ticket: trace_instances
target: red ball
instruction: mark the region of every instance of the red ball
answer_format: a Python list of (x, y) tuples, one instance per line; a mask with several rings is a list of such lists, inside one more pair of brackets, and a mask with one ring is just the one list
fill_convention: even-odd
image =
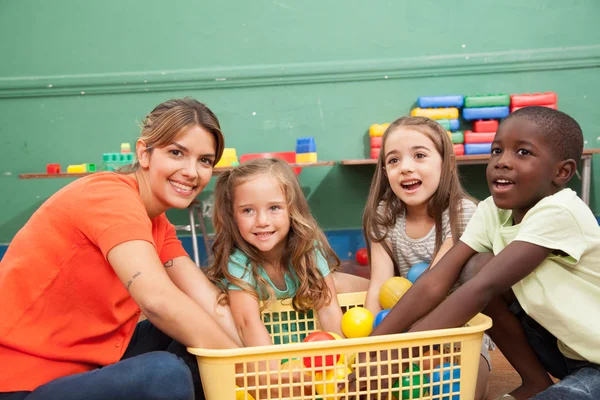
[(368, 265), (368, 253), (366, 248), (360, 248), (356, 253), (356, 261), (361, 265)]
[[(330, 367), (335, 365), (338, 361), (341, 355), (337, 354), (335, 355), (304, 357), (303, 362), (306, 368), (311, 368), (313, 359), (314, 359), (315, 368)], [(313, 342), (327, 340), (336, 340), (334, 336), (326, 332), (320, 331), (315, 331), (304, 338), (303, 342)]]

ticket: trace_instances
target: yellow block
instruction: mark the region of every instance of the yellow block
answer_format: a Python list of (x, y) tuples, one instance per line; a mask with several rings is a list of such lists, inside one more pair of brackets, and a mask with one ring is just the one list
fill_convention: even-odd
[(317, 154), (316, 152), (312, 152), (310, 153), (296, 153), (296, 163), (313, 163), (317, 162)]
[(424, 109), (420, 108), (416, 108), (411, 111), (411, 116), (420, 116), (427, 117), (433, 119), (457, 119), (459, 115), (459, 111), (458, 108), (430, 108)]
[(86, 165), (84, 164), (79, 164), (75, 165), (68, 165), (67, 169), (67, 173), (85, 173), (86, 171)]
[(378, 137), (383, 136), (384, 132), (388, 128), (390, 124), (388, 123), (384, 123), (386, 124), (372, 124), (369, 129), (369, 133), (370, 137)]
[(222, 158), (235, 158), (237, 159), (236, 149), (234, 148), (225, 148), (223, 152)]

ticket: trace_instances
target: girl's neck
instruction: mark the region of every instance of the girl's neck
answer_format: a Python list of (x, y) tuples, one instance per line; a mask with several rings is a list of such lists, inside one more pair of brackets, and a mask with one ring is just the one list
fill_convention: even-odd
[(422, 203), (424, 204), (413, 206), (405, 206), (405, 213), (406, 217), (414, 220), (427, 219), (431, 218), (428, 212), (428, 203)]
[(278, 269), (283, 267), (282, 263), (282, 259), (286, 243), (282, 242), (269, 251), (265, 252), (260, 252), (262, 257), (268, 265), (275, 269)]

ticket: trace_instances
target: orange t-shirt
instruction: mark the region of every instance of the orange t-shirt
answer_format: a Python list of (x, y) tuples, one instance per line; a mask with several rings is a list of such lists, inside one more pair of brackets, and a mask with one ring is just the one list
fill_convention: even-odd
[(78, 180), (63, 188), (46, 201), (15, 236), (0, 264), (0, 392), (29, 391), (56, 378), (87, 371), (119, 361), (129, 343), (138, 319), (139, 308), (106, 259), (107, 253), (118, 244), (132, 240), (145, 240), (153, 244), (162, 263), (187, 254), (176, 236), (174, 228), (163, 213), (150, 220), (140, 197), (136, 180), (129, 176), (113, 173), (98, 173)]

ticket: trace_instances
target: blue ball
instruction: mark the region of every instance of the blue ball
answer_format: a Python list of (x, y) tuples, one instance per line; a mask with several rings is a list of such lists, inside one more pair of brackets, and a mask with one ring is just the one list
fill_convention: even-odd
[[(439, 396), (440, 392), (444, 394), (457, 393), (450, 396), (435, 397), (438, 399), (443, 400), (460, 400), (460, 382), (458, 381), (460, 378), (460, 367), (445, 362), (442, 366), (435, 367), (432, 376), (432, 392), (433, 396)], [(440, 368), (443, 368), (442, 376), (440, 378)], [(457, 380), (456, 382), (450, 383), (451, 379)], [(452, 385), (452, 391), (450, 388), (451, 383)], [(452, 371), (452, 378), (450, 377)], [(447, 382), (449, 383), (442, 383)]]
[(378, 313), (374, 319), (373, 324), (373, 329), (375, 329), (388, 314), (390, 311), (390, 309), (384, 309)]
[(418, 263), (414, 265), (413, 265), (408, 272), (407, 277), (407, 278), (410, 282), (414, 284), (415, 282), (422, 274), (425, 271), (429, 268), (429, 264), (425, 263)]

